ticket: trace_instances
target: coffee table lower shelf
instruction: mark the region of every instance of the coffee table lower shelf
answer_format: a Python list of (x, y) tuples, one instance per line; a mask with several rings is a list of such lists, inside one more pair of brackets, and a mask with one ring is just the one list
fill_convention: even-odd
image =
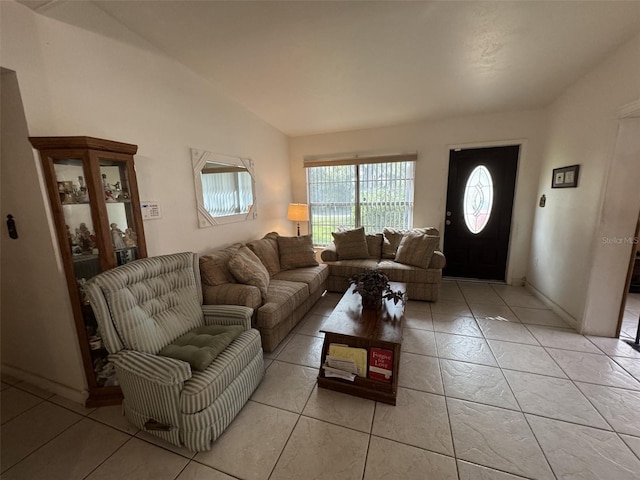
[(396, 405), (396, 391), (391, 383), (386, 383), (357, 377), (353, 382), (346, 380), (335, 378), (327, 378), (321, 373), (318, 377), (318, 386), (324, 388), (364, 398), (389, 404)]

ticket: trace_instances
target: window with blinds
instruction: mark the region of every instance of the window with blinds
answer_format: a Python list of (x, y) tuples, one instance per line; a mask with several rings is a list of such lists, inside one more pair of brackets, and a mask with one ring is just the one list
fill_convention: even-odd
[(310, 225), (314, 244), (324, 246), (332, 241), (331, 232), (364, 226), (366, 233), (382, 232), (383, 227), (403, 229), (412, 228), (413, 214), (415, 155), (408, 161), (406, 155), (401, 157), (403, 161), (381, 161), (376, 157), (372, 163), (365, 163), (367, 158), (355, 159), (351, 165), (347, 160), (336, 162), (327, 162), (320, 166), (307, 165), (307, 176), (310, 218)]

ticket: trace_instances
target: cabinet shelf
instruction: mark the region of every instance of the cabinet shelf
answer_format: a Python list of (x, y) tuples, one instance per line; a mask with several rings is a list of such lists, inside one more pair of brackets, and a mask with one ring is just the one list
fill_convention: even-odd
[[(90, 206), (91, 203), (88, 201), (84, 201), (80, 202), (62, 202), (60, 203), (64, 206), (73, 205), (79, 205)], [(131, 203), (131, 199), (124, 199), (126, 200), (109, 201), (105, 201), (106, 205), (119, 204), (127, 204)]]
[[(39, 151), (65, 273), (89, 394), (86, 404), (89, 407), (119, 403), (123, 398), (116, 381), (113, 367), (108, 361), (108, 352), (103, 344), (94, 314), (83, 291), (84, 282), (102, 272), (147, 255), (133, 156), (138, 151), (135, 145), (88, 137), (30, 137), (31, 144)], [(129, 198), (109, 199), (123, 194)]]

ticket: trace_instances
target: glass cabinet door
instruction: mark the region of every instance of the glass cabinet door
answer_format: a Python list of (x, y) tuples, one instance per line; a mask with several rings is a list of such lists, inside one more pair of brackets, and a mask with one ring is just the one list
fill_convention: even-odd
[(72, 261), (74, 277), (80, 301), (80, 308), (90, 354), (92, 368), (95, 374), (96, 385), (100, 387), (117, 385), (113, 365), (108, 362), (108, 353), (103, 344), (95, 316), (83, 289), (85, 282), (102, 271), (100, 255), (104, 254), (100, 249), (100, 243), (97, 239), (96, 228), (93, 221), (91, 204), (101, 200), (92, 197), (86, 181), (88, 176), (84, 168), (85, 164), (81, 158), (53, 159), (53, 168), (65, 226), (65, 230)]
[(115, 159), (99, 158), (100, 172), (109, 228), (109, 234), (114, 253), (115, 265), (122, 265), (135, 260), (139, 257), (138, 248), (138, 233), (135, 220), (131, 195), (129, 173), (126, 163)]

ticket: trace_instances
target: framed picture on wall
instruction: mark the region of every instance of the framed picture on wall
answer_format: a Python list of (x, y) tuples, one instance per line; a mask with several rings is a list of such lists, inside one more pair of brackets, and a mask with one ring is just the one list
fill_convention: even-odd
[(554, 169), (553, 171), (551, 188), (572, 188), (577, 187), (578, 183), (578, 177), (579, 173), (580, 165), (575, 165)]

